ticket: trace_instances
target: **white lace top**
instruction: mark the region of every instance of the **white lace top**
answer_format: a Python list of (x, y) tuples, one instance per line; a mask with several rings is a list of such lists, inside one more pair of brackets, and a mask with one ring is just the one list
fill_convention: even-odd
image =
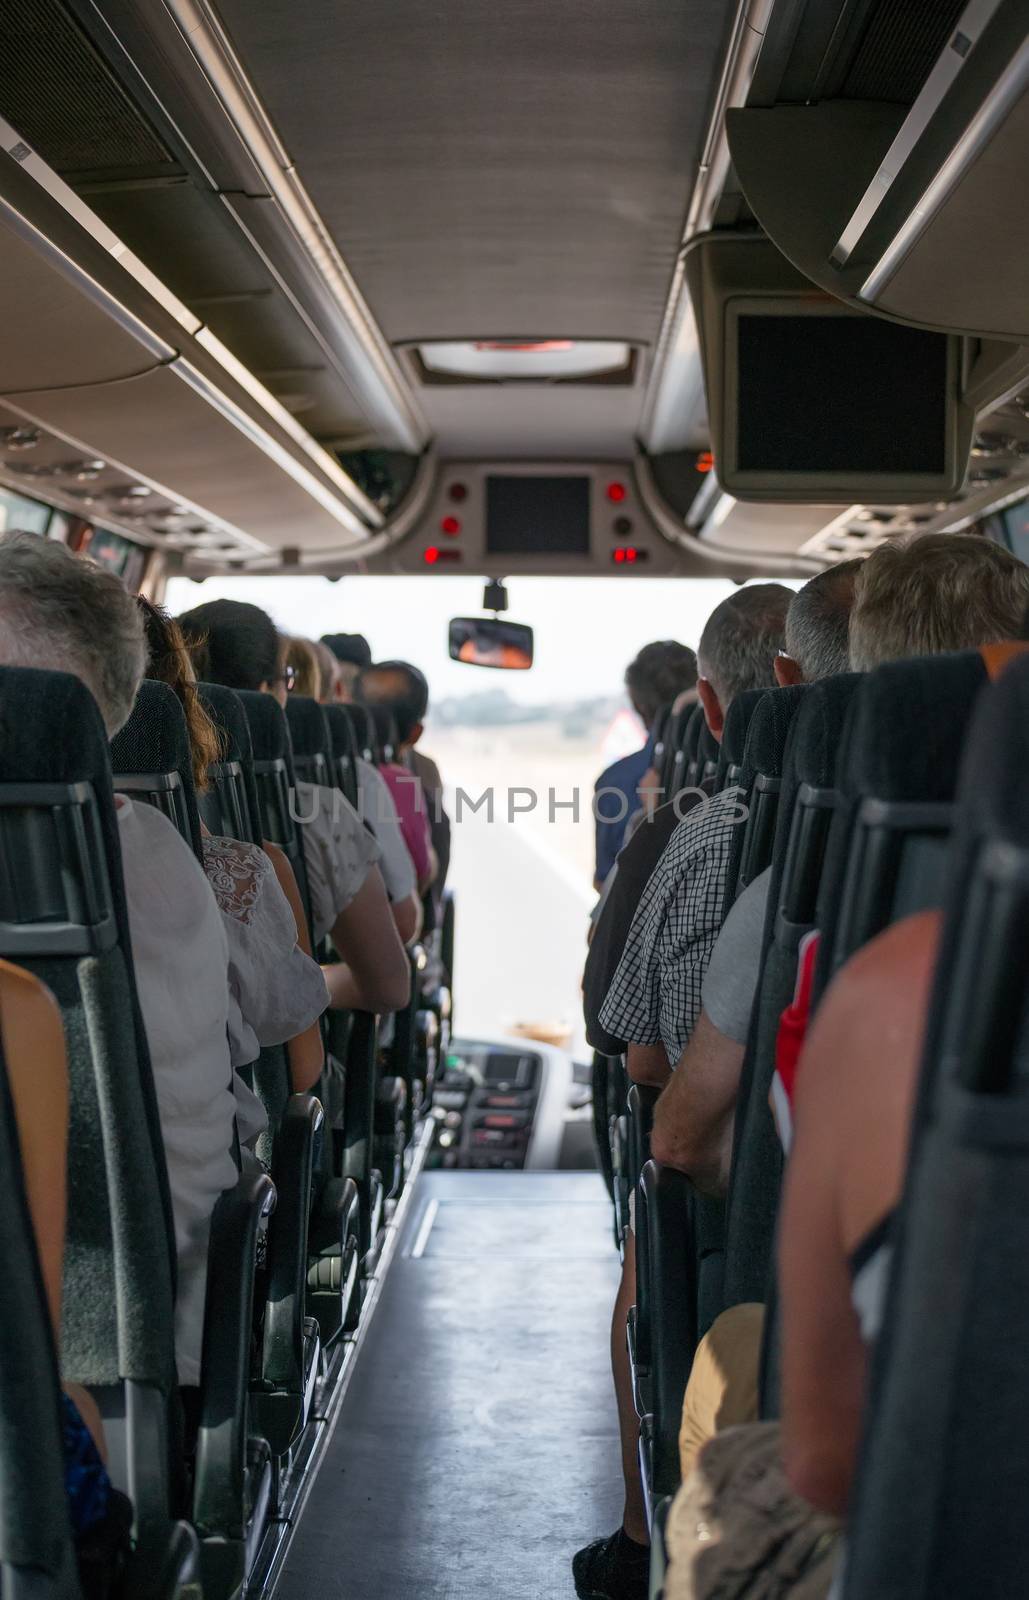
[(339, 790), (299, 781), (296, 786), (296, 815), (301, 827), (310, 894), (315, 944), (319, 943), (330, 931), (339, 913), (349, 905), (363, 885), (371, 866), (380, 862), (381, 849), (354, 809)]
[[(262, 1048), (281, 1044), (306, 1030), (328, 1006), (328, 994), (320, 968), (299, 946), (294, 915), (267, 854), (257, 846), (225, 837), (205, 836), (203, 842), (205, 871), (221, 913), (228, 943), (230, 998), (228, 1032), (233, 1069), (254, 1063)], [(235, 1073), (238, 1130), (241, 1143), (247, 1146), (267, 1124), (262, 1105)]]

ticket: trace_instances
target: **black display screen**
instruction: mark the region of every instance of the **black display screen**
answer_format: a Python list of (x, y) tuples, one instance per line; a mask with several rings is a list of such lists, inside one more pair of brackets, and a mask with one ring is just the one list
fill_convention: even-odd
[(590, 481), (588, 477), (560, 476), (490, 476), (486, 480), (486, 550), (489, 555), (561, 555), (588, 556), (590, 552)]
[(740, 314), (737, 323), (737, 471), (766, 473), (940, 475), (946, 470), (948, 336), (865, 317)]

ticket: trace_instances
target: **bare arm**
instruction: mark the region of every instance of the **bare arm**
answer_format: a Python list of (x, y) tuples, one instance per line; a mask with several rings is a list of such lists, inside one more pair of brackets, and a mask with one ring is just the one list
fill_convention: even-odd
[[(301, 1034), (288, 1041), (286, 1047), (292, 1085), (294, 1093), (307, 1092), (318, 1082), (324, 1066), (323, 1042), (319, 1025), (315, 1022)], [(290, 863), (280, 848), (267, 840), (262, 844), (272, 863), (278, 880), (293, 913), (299, 947), (309, 956), (313, 955), (310, 935), (297, 882)]]
[(659, 1161), (684, 1172), (701, 1192), (721, 1196), (727, 1191), (733, 1129), (744, 1047), (720, 1032), (702, 1009), (696, 1026), (672, 1076), (657, 1104), (651, 1142), (652, 1155)]
[(323, 967), (332, 1007), (382, 1012), (400, 1010), (407, 1004), (410, 991), (410, 972), (407, 955), (396, 928), (382, 878), (377, 866), (372, 866), (356, 896), (338, 916), (331, 932), (333, 944), (344, 960)]
[(662, 1044), (650, 1045), (642, 1045), (629, 1042), (627, 1054), (627, 1070), (629, 1078), (636, 1083), (647, 1085), (661, 1089), (667, 1084), (671, 1073), (666, 1052)]

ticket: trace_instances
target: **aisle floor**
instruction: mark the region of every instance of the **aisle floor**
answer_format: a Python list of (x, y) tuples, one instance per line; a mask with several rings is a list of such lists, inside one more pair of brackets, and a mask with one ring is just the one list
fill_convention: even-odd
[(568, 1563), (579, 1544), (616, 1526), (620, 1513), (617, 1431), (608, 1360), (608, 1330), (617, 1274), (606, 1194), (596, 1174), (430, 1173), (419, 1179), (404, 1234), (276, 1591), (276, 1600), (550, 1600), (574, 1594)]

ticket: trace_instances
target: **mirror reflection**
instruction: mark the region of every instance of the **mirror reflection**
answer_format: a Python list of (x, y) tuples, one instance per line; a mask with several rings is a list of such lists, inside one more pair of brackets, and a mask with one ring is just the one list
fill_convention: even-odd
[(528, 670), (533, 665), (534, 645), (533, 631), (530, 626), (495, 618), (452, 618), (449, 630), (449, 654), (451, 659), (478, 666), (506, 670)]

